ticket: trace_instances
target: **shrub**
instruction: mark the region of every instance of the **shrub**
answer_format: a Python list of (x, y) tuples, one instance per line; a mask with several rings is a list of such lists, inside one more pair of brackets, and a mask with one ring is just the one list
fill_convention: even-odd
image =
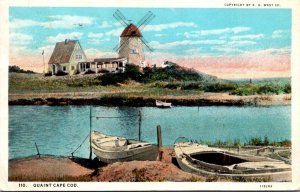
[(133, 80), (139, 81), (141, 79), (141, 75), (142, 75), (139, 69), (139, 66), (132, 64), (127, 64), (125, 67), (125, 73), (127, 77)]
[(198, 82), (191, 82), (187, 83), (183, 83), (181, 87), (182, 90), (189, 90), (202, 89), (202, 85)]
[(48, 72), (44, 74), (45, 77), (50, 76), (52, 76), (52, 72)]
[(124, 82), (129, 79), (128, 78), (125, 74), (121, 73), (114, 74), (108, 73), (105, 74), (96, 78), (99, 80), (100, 80), (100, 84), (105, 86), (108, 85), (118, 85), (116, 84)]
[(59, 71), (54, 75), (59, 76), (64, 76), (69, 74), (63, 71)]
[(98, 72), (101, 73), (109, 73), (109, 71), (105, 69), (102, 69)]
[(291, 84), (285, 84), (283, 89), (284, 93), (291, 93)]
[(95, 74), (95, 71), (89, 69), (83, 74)]
[(177, 89), (182, 86), (181, 85), (180, 83), (166, 83), (168, 84), (164, 85), (164, 88), (171, 89)]
[(11, 66), (9, 66), (9, 72), (22, 73), (36, 73), (30, 70), (24, 70), (19, 67), (15, 65)]

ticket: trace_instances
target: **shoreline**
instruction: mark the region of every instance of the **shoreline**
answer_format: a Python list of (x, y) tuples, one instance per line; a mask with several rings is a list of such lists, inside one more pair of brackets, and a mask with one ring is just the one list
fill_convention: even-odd
[(174, 96), (170, 95), (153, 97), (145, 96), (128, 96), (120, 94), (100, 94), (97, 92), (65, 92), (61, 93), (41, 93), (9, 94), (9, 98), (8, 105), (48, 105), (52, 106), (75, 105), (88, 105), (111, 106), (145, 107), (151, 107), (155, 106), (155, 100), (162, 100), (167, 102), (171, 102), (173, 106), (262, 106), (291, 105), (291, 94), (271, 95), (256, 95), (244, 96), (230, 95), (227, 93), (204, 93), (200, 95), (186, 96)]
[[(106, 164), (101, 162), (96, 159), (91, 160), (79, 157), (74, 157), (54, 156), (43, 155), (39, 158), (38, 156), (31, 156), (22, 158), (12, 159), (9, 160), (9, 181), (77, 181), (100, 182), (116, 182), (157, 181), (190, 181), (197, 178), (197, 181), (206, 181), (205, 177), (200, 176), (184, 172), (174, 164), (174, 150), (170, 147), (163, 147), (162, 150), (163, 153), (161, 161), (140, 161), (118, 162), (110, 164)], [(39, 171), (43, 169), (43, 173)]]
[[(110, 164), (106, 164), (99, 161), (95, 158), (92, 160), (80, 157), (60, 156), (51, 155), (31, 156), (20, 158), (10, 159), (8, 163), (9, 167), (8, 178), (9, 181), (48, 181), (52, 181), (102, 182), (137, 182), (161, 181), (190, 182), (204, 182), (213, 181), (217, 182), (240, 181), (216, 176), (207, 176), (194, 174), (183, 171), (179, 166), (175, 157), (175, 152), (173, 147), (161, 147), (162, 159), (153, 161), (139, 161), (117, 162)], [(248, 149), (260, 149), (260, 153), (264, 156), (268, 154), (264, 146), (250, 146), (245, 148), (233, 147), (223, 147), (223, 148), (234, 152), (242, 150), (250, 151)], [(276, 147), (272, 149), (279, 152), (283, 149), (291, 149), (288, 147)], [(263, 180), (249, 180), (249, 182), (258, 181), (262, 182)], [(257, 155), (256, 150), (252, 153)]]

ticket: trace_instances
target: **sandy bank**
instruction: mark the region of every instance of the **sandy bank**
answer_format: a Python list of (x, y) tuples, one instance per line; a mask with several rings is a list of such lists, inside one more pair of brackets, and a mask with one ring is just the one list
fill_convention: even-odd
[(39, 158), (37, 156), (12, 160), (9, 161), (9, 181), (124, 181), (128, 182), (133, 181), (205, 181), (211, 178), (206, 178), (188, 173), (182, 171), (172, 163), (173, 150), (170, 148), (163, 148), (163, 157), (162, 161), (135, 161), (119, 163), (119, 162), (107, 165), (102, 164), (95, 160), (91, 161), (85, 159), (75, 158), (77, 159), (72, 159), (65, 157), (46, 156)]
[(175, 96), (171, 95), (155, 97), (141, 96), (131, 96), (129, 97), (119, 96), (94, 92), (64, 92), (62, 93), (38, 93), (16, 94), (9, 94), (9, 105), (91, 105), (114, 106), (131, 106), (135, 107), (148, 106), (155, 106), (155, 100), (157, 99), (166, 101), (178, 106), (219, 106), (217, 105), (226, 106), (237, 106), (250, 105), (259, 106), (282, 105), (291, 105), (291, 94), (271, 95), (256, 95), (244, 96), (230, 95), (227, 93), (204, 93), (200, 95), (179, 96)]

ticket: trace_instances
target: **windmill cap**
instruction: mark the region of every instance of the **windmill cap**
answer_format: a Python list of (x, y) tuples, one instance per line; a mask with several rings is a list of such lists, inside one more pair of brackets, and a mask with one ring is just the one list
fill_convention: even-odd
[(134, 24), (131, 24), (127, 26), (123, 31), (120, 37), (142, 37), (142, 35), (140, 31)]

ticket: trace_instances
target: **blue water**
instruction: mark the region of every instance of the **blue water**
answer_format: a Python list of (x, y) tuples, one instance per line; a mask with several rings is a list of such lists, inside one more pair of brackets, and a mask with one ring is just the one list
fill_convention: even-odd
[[(162, 130), (163, 146), (171, 146), (178, 137), (185, 137), (189, 139), (206, 141), (227, 140), (239, 139), (242, 143), (251, 137), (258, 136), (262, 137), (266, 136), (273, 141), (291, 138), (291, 106), (255, 107), (227, 107), (219, 106), (197, 107), (176, 107), (169, 109), (162, 109), (150, 107), (135, 108), (131, 107), (112, 107), (92, 106), (92, 129), (108, 134), (123, 136), (129, 138), (138, 138), (138, 127), (139, 117), (135, 116), (141, 111), (142, 115), (141, 132), (141, 139), (148, 142), (157, 143), (156, 132), (156, 126), (161, 124)], [(90, 125), (89, 106), (9, 106), (9, 159), (28, 156), (36, 154), (35, 142), (36, 142), (41, 154), (68, 155), (79, 146), (89, 133)], [(87, 139), (82, 146), (75, 154), (76, 156), (89, 157), (89, 144)], [(96, 119), (95, 116), (102, 117), (125, 117), (123, 118)]]

